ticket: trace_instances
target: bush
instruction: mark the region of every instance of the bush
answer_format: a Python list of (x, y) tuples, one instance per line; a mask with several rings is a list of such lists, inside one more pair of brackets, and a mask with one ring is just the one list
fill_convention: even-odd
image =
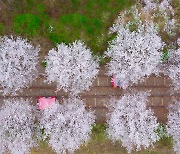
[(161, 139), (164, 137), (168, 137), (167, 130), (166, 131), (166, 126), (163, 124), (159, 124), (159, 125), (155, 131), (158, 135), (160, 138)]
[(43, 111), (40, 121), (41, 128), (44, 129), (45, 134), (45, 138), (49, 138), (48, 142), (51, 147), (58, 153), (66, 153), (67, 149), (70, 153), (79, 148), (81, 144), (85, 143), (86, 142), (90, 139), (91, 131), (91, 125), (93, 125), (95, 121), (95, 117), (93, 113), (91, 112), (87, 112), (83, 103), (82, 100), (75, 98), (70, 98), (67, 100), (65, 100), (63, 105), (58, 104), (58, 102), (57, 102), (51, 107)]
[(168, 117), (167, 130), (168, 133), (173, 137), (174, 145), (174, 151), (178, 153), (176, 154), (180, 153), (180, 102), (176, 101), (175, 100), (175, 104), (170, 106)]
[(41, 22), (39, 17), (33, 14), (28, 13), (30, 14), (25, 14), (17, 15), (15, 16), (13, 25), (14, 29), (15, 32), (19, 34), (24, 34), (28, 36), (38, 36), (36, 35), (40, 34)]
[(147, 97), (150, 94), (147, 92), (132, 92), (129, 94), (124, 94), (121, 99), (116, 100), (118, 99), (113, 98), (109, 101), (112, 105), (108, 106), (110, 111), (108, 118), (107, 124), (108, 124), (107, 132), (109, 137), (110, 138), (114, 141), (121, 141), (123, 146), (128, 150), (128, 153), (131, 153), (132, 150), (140, 150), (141, 148), (142, 147), (147, 148), (150, 146), (159, 139), (159, 136), (155, 132), (158, 126), (157, 120), (155, 116), (153, 116), (153, 112), (149, 109), (149, 110), (146, 109)]
[(36, 141), (34, 137), (35, 133), (35, 128), (37, 127), (34, 122), (35, 121), (35, 117), (33, 113), (33, 107), (29, 104), (30, 100), (16, 99), (9, 99), (4, 101), (4, 105), (1, 107), (0, 112), (0, 153), (5, 153), (8, 149), (13, 154), (23, 154), (28, 153), (30, 152), (30, 148), (36, 145)]
[(164, 47), (161, 58), (161, 62), (164, 62), (168, 60), (169, 58), (169, 52), (166, 47), (165, 49)]
[(137, 21), (136, 22), (137, 29), (132, 31), (130, 27), (131, 23), (132, 22), (128, 22), (125, 26), (123, 25), (121, 15), (111, 29), (111, 32), (117, 32), (117, 36), (116, 37), (113, 41), (109, 43), (109, 46), (105, 54), (112, 59), (110, 61), (107, 65), (108, 71), (108, 75), (113, 76), (111, 75), (116, 75), (116, 78), (122, 83), (122, 87), (125, 88), (135, 83), (138, 83), (139, 81), (143, 81), (145, 76), (147, 77), (153, 73), (157, 73), (158, 72), (157, 67), (160, 62), (161, 58), (161, 55), (159, 51), (163, 48), (164, 44), (161, 39), (161, 38), (158, 34), (156, 29), (153, 23), (147, 23), (149, 22), (142, 23), (142, 22), (137, 14), (139, 13), (135, 11), (134, 17)]
[(36, 79), (38, 72), (36, 68), (36, 64), (38, 63), (38, 52), (40, 51), (40, 47), (39, 46), (35, 48), (25, 39), (19, 38), (21, 37), (13, 38), (14, 37), (9, 38), (6, 36), (2, 37), (0, 37), (0, 87), (1, 85), (4, 89), (3, 90), (3, 94), (10, 94), (10, 93), (14, 94), (19, 90), (22, 88), (26, 87), (35, 79)]
[(47, 74), (47, 82), (57, 82), (57, 90), (64, 89), (67, 93), (67, 91), (71, 91), (72, 94), (77, 94), (83, 91), (84, 90), (89, 90), (90, 85), (91, 86), (94, 79), (97, 75), (98, 73), (98, 69), (99, 65), (98, 65), (97, 61), (95, 61), (91, 54), (91, 51), (85, 46), (83, 42), (79, 41), (75, 41), (75, 42), (69, 45), (68, 46), (62, 43), (62, 44), (57, 45), (57, 49), (53, 49), (49, 51), (48, 55), (46, 58), (47, 65), (45, 70)]

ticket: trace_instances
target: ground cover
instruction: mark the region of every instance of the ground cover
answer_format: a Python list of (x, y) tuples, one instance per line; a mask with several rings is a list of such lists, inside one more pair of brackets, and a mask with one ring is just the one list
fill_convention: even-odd
[(80, 39), (86, 43), (92, 50), (96, 54), (101, 54), (107, 47), (107, 43), (111, 38), (112, 36), (108, 34), (109, 29), (121, 10), (125, 9), (132, 5), (136, 1), (124, 0), (80, 0), (64, 1), (62, 0), (53, 2), (49, 0), (25, 0), (21, 1), (15, 0), (10, 3), (4, 2), (4, 7), (1, 8), (0, 19), (0, 23), (2, 22), (4, 24), (0, 24), (0, 34), (17, 34), (26, 37), (30, 39), (39, 37), (43, 37), (47, 38), (53, 44), (64, 42), (65, 43), (71, 43), (76, 40)]

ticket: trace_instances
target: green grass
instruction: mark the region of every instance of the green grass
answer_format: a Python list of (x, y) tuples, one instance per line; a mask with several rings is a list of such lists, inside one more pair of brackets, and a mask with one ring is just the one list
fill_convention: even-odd
[(4, 27), (2, 23), (0, 23), (0, 34), (3, 34), (4, 30)]
[(49, 25), (51, 25), (53, 28), (51, 33), (49, 30), (48, 34), (51, 41), (55, 43), (59, 43), (63, 42), (66, 43), (70, 43), (78, 39), (80, 39), (86, 42), (90, 42), (92, 46), (95, 44), (97, 44), (97, 40), (92, 37), (95, 36), (101, 35), (101, 29), (103, 26), (101, 20), (95, 18), (91, 18), (87, 16), (79, 14), (67, 14), (69, 15), (64, 15), (60, 17), (58, 21), (52, 20), (50, 20)]
[(27, 13), (28, 14), (17, 15), (15, 16), (13, 25), (14, 31), (15, 32), (19, 34), (24, 35), (24, 34), (28, 36), (36, 36), (40, 34), (41, 21), (39, 17), (33, 14)]
[[(111, 40), (112, 36), (108, 34), (110, 28), (117, 17), (120, 11), (131, 6), (135, 1), (135, 0), (86, 0), (80, 0), (62, 1), (64, 0), (55, 1), (53, 6), (50, 5), (53, 3), (51, 0), (23, 0), (20, 2), (19, 0), (15, 0), (11, 5), (12, 10), (8, 12), (8, 10), (4, 16), (5, 19), (9, 18), (8, 22), (4, 26), (5, 28), (10, 25), (12, 28), (8, 28), (8, 32), (20, 35), (31, 39), (43, 37), (47, 38), (55, 45), (62, 42), (67, 43), (72, 43), (73, 41), (81, 39), (83, 41), (91, 48), (94, 54), (102, 55), (106, 49), (108, 45), (107, 41)], [(53, 10), (57, 10), (58, 11), (52, 14)]]
[(122, 10), (123, 6), (129, 7), (131, 2), (122, 0), (121, 1), (115, 0), (117, 1), (103, 0), (96, 1), (94, 0), (84, 0), (83, 4), (86, 4), (81, 6), (82, 0), (73, 0), (71, 5), (70, 5), (68, 10), (73, 10), (68, 13), (69, 14), (64, 13), (60, 14), (58, 19), (53, 19), (51, 18), (48, 23), (49, 26), (50, 24), (53, 28), (52, 32), (48, 32), (48, 36), (53, 43), (60, 43), (62, 42), (67, 43), (71, 43), (76, 40), (80, 39), (84, 41), (93, 51), (94, 54), (102, 54), (103, 51), (106, 50), (108, 41), (111, 37), (112, 36), (108, 34), (109, 27), (112, 26), (112, 20), (114, 20), (118, 15), (121, 10)]
[(92, 132), (91, 139), (94, 141), (92, 142), (96, 141), (94, 142), (98, 141), (103, 142), (107, 140), (106, 127), (106, 125), (102, 124), (95, 124), (92, 128)]
[(165, 137), (165, 136), (161, 138), (157, 143), (158, 146), (162, 148), (165, 147), (167, 147), (171, 149), (173, 146), (173, 141), (172, 137)]

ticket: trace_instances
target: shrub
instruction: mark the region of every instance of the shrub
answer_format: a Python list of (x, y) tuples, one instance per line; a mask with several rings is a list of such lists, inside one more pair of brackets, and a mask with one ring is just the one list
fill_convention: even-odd
[(41, 22), (38, 16), (37, 16), (33, 14), (23, 14), (19, 15), (16, 15), (14, 19), (13, 28), (14, 26), (14, 31), (19, 34), (24, 34), (30, 36), (35, 36), (39, 34), (40, 32)]
[(51, 147), (58, 153), (66, 153), (67, 149), (70, 153), (79, 148), (80, 145), (86, 142), (90, 139), (91, 127), (92, 123), (93, 125), (95, 121), (95, 117), (92, 112), (87, 112), (83, 103), (82, 100), (75, 98), (70, 98), (67, 100), (65, 100), (63, 105), (58, 104), (58, 102), (56, 103), (51, 107), (43, 111), (40, 121), (41, 128), (44, 129), (45, 134), (45, 138), (49, 138), (48, 142)]
[(107, 122), (108, 126), (107, 131), (109, 137), (114, 141), (122, 141), (122, 146), (126, 147), (126, 148), (130, 154), (133, 149), (138, 150), (142, 147), (146, 148), (150, 146), (159, 139), (159, 135), (155, 133), (156, 128), (157, 130), (158, 125), (156, 117), (153, 116), (153, 112), (149, 109), (149, 110), (146, 109), (147, 97), (150, 94), (147, 92), (132, 92), (129, 94), (124, 94), (121, 99), (110, 98), (112, 99), (110, 101), (112, 105), (108, 106), (110, 112), (108, 116), (108, 120)]
[(161, 139), (165, 137), (168, 137), (167, 130), (166, 131), (166, 126), (163, 124), (159, 124), (156, 130), (155, 131), (158, 135), (160, 138)]
[(176, 101), (175, 100), (175, 104), (170, 106), (170, 108), (168, 116), (167, 131), (173, 138), (174, 144), (174, 151), (178, 153), (176, 154), (180, 153), (180, 102)]
[(25, 39), (18, 37), (16, 39), (11, 36), (11, 39), (6, 36), (3, 37), (0, 37), (0, 85), (4, 88), (3, 91), (4, 94), (10, 94), (10, 93), (14, 94), (20, 89), (28, 86), (37, 76), (37, 72), (36, 65), (38, 62), (38, 52), (40, 51), (40, 47), (39, 46), (35, 48)]
[(168, 60), (169, 58), (169, 52), (166, 47), (165, 49), (164, 47), (161, 58), (161, 62), (164, 62)]
[(151, 75), (153, 73), (157, 73), (157, 66), (160, 62), (161, 58), (161, 55), (159, 51), (163, 48), (164, 44), (161, 39), (161, 38), (158, 34), (156, 29), (153, 23), (147, 23), (149, 22), (142, 23), (142, 22), (138, 16), (138, 14), (133, 15), (135, 16), (137, 29), (132, 31), (129, 26), (130, 26), (131, 22), (129, 22), (124, 26), (121, 22), (122, 20), (121, 15), (111, 29), (111, 32), (117, 32), (117, 36), (116, 37), (113, 41), (109, 43), (109, 46), (105, 54), (112, 59), (110, 61), (107, 65), (108, 71), (108, 75), (112, 76), (113, 75), (115, 74), (118, 80), (119, 79), (121, 83), (122, 81), (122, 87), (125, 88), (130, 85), (134, 83), (138, 83), (138, 81), (143, 81), (144, 77), (147, 76)]
[(70, 90), (72, 94), (78, 94), (78, 93), (83, 91), (84, 90), (89, 90), (89, 88), (92, 84), (92, 82), (98, 73), (98, 68), (99, 66), (96, 60), (95, 62), (92, 56), (90, 49), (89, 49), (85, 46), (83, 42), (79, 41), (75, 41), (75, 42), (69, 45), (68, 46), (62, 43), (62, 44), (57, 45), (57, 49), (53, 49), (49, 51), (48, 55), (46, 58), (47, 65), (45, 70), (47, 74), (47, 82), (57, 82), (57, 90), (63, 89), (66, 91)]
[(33, 108), (32, 106), (28, 104), (31, 100), (15, 99), (9, 99), (4, 101), (4, 105), (1, 107), (0, 112), (0, 153), (3, 153), (8, 150), (13, 154), (23, 154), (28, 153), (30, 152), (30, 148), (36, 145), (36, 141), (34, 139), (36, 125), (34, 124), (35, 117), (33, 113)]

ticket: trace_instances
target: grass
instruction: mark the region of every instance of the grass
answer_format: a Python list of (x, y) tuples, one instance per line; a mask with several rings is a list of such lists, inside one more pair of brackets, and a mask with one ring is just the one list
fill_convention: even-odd
[(14, 33), (15, 31), (18, 34), (24, 35), (24, 34), (28, 36), (34, 36), (38, 35), (40, 30), (41, 24), (40, 18), (37, 16), (33, 14), (27, 13), (28, 14), (16, 15), (13, 22)]
[(43, 69), (44, 68), (48, 67), (47, 66), (47, 63), (44, 59), (42, 62)]
[(106, 130), (105, 132), (106, 128), (106, 125), (104, 124), (95, 124), (92, 128), (92, 132), (91, 139), (96, 142), (98, 141), (103, 142), (105, 142), (107, 139)]
[(2, 23), (0, 23), (0, 34), (3, 34), (4, 30), (4, 27)]
[(61, 0), (53, 2), (50, 0), (24, 0), (20, 1), (18, 0), (14, 0), (9, 7), (10, 9), (3, 12), (5, 12), (0, 19), (0, 22), (5, 20), (4, 25), (5, 30), (3, 34), (9, 33), (26, 37), (30, 39), (39, 38), (43, 37), (48, 39), (52, 43), (55, 45), (62, 42), (67, 43), (72, 43), (73, 41), (81, 39), (83, 41), (92, 49), (93, 53), (101, 56), (106, 49), (108, 44), (107, 41), (111, 40), (112, 36), (108, 34), (109, 29), (112, 25), (114, 21), (117, 17), (120, 11), (131, 6), (135, 1), (135, 0), (85, 0), (77, 0), (65, 1)]

